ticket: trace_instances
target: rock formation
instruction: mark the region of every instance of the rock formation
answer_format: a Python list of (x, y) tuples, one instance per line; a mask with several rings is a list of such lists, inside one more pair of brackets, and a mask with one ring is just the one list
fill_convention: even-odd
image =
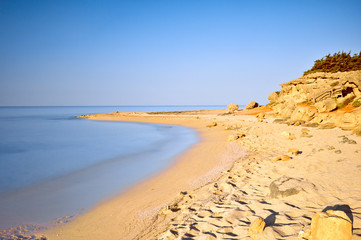
[[(284, 119), (288, 119), (294, 122), (299, 121), (318, 123), (332, 123), (335, 127), (340, 127), (345, 130), (352, 130), (357, 134), (361, 134), (361, 110), (360, 106), (361, 100), (361, 70), (357, 71), (332, 73), (314, 73), (302, 76), (289, 82), (280, 84), (282, 88), (280, 92), (274, 92), (269, 95), (270, 104), (273, 108), (275, 114)], [(334, 111), (339, 109), (341, 111)]]

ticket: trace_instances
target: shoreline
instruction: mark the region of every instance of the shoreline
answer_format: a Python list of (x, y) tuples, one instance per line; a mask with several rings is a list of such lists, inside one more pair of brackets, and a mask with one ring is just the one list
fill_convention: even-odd
[[(153, 221), (160, 209), (172, 204), (172, 202), (177, 201), (181, 192), (189, 192), (204, 185), (209, 182), (215, 180), (217, 174), (230, 168), (236, 158), (245, 153), (240, 146), (226, 142), (227, 133), (220, 129), (216, 131), (205, 126), (203, 121), (199, 121), (195, 116), (182, 119), (178, 116), (170, 116), (156, 115), (147, 116), (142, 113), (135, 114), (124, 113), (118, 114), (116, 118), (108, 114), (97, 114), (86, 117), (91, 120), (114, 121), (121, 121), (151, 123), (155, 123), (169, 125), (177, 125), (191, 128), (197, 132), (200, 141), (190, 148), (176, 157), (170, 167), (109, 200), (101, 202), (89, 211), (81, 215), (66, 225), (57, 226), (44, 233), (48, 239), (98, 239), (96, 238), (117, 239), (121, 238), (128, 239), (139, 238), (139, 233), (146, 230)], [(202, 161), (206, 154), (210, 159), (206, 162)], [(99, 221), (99, 216), (104, 217), (103, 221)], [(117, 212), (118, 217), (112, 215), (113, 212)], [(119, 217), (124, 218), (119, 222)], [(227, 147), (227, 145), (233, 145), (233, 147)], [(214, 156), (209, 156), (210, 152)]]
[[(202, 133), (201, 142), (180, 156), (172, 167), (135, 187), (125, 194), (103, 203), (68, 224), (62, 225), (44, 233), (50, 239), (178, 239), (182, 238), (197, 239), (239, 238), (250, 239), (249, 234), (250, 224), (258, 218), (264, 219), (265, 229), (259, 235), (260, 239), (299, 239), (299, 235), (305, 236), (310, 233), (311, 218), (318, 212), (341, 208), (349, 215), (353, 225), (353, 239), (361, 239), (361, 161), (361, 139), (352, 133), (337, 128), (327, 129), (312, 127), (308, 125), (296, 126), (282, 124), (282, 121), (274, 121), (272, 113), (266, 113), (266, 118), (257, 118), (253, 116), (267, 109), (260, 109), (242, 111), (229, 115), (223, 115), (224, 111), (196, 111), (177, 113), (115, 113), (86, 116), (87, 118), (101, 120), (120, 120), (185, 125), (194, 127)], [(222, 171), (210, 174), (215, 178), (199, 181), (193, 186), (191, 179), (198, 179), (215, 167), (214, 163), (225, 164), (221, 162), (227, 157), (232, 163)], [(287, 159), (279, 161), (279, 156), (289, 155)]]

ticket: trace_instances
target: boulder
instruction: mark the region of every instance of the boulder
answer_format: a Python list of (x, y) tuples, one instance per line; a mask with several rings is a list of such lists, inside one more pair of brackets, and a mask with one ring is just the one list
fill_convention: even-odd
[(260, 239), (260, 236), (258, 235), (262, 234), (266, 225), (265, 221), (261, 218), (260, 217), (251, 223), (251, 224), (249, 228), (249, 232), (248, 232), (251, 239)]
[(246, 109), (252, 109), (257, 107), (260, 105), (257, 103), (258, 102), (252, 101), (246, 105)]
[(229, 104), (227, 107), (228, 113), (233, 113), (238, 110), (239, 106), (240, 105), (235, 104), (231, 103), (233, 104)]
[(306, 192), (310, 192), (315, 190), (315, 185), (306, 181), (307, 180), (298, 179), (284, 176), (280, 178), (279, 178), (271, 183), (269, 187), (270, 191), (270, 192), (269, 196), (272, 198), (276, 198), (285, 197), (297, 194), (302, 191)]
[(330, 112), (336, 109), (337, 107), (337, 105), (335, 99), (331, 98), (328, 98), (328, 99), (315, 103), (315, 108), (316, 106), (317, 111), (321, 113)]
[(269, 94), (268, 99), (271, 103), (274, 102), (276, 102), (277, 101), (279, 96), (279, 92), (271, 92), (273, 93)]
[(312, 218), (311, 227), (311, 232), (312, 240), (352, 240), (352, 222), (344, 211), (336, 210), (327, 210), (329, 211), (316, 213)]

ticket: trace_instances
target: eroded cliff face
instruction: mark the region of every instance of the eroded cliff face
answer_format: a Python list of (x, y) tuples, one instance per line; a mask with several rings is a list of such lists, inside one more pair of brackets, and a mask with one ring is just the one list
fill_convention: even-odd
[(282, 88), (280, 92), (274, 92), (269, 95), (270, 105), (273, 106), (274, 112), (278, 117), (292, 121), (309, 122), (333, 125), (348, 130), (353, 130), (361, 135), (361, 71), (353, 71), (351, 72), (325, 73), (315, 73), (303, 76), (286, 83), (281, 84)]

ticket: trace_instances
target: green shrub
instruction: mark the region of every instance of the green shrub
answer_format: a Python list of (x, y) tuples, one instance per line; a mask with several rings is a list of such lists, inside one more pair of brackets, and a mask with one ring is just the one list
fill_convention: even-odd
[(361, 99), (358, 99), (352, 103), (352, 106), (356, 107), (360, 107), (361, 105)]
[(337, 109), (341, 109), (341, 108), (345, 107), (344, 103), (338, 103), (337, 105)]
[(310, 69), (304, 72), (304, 76), (305, 75), (316, 72), (332, 72), (332, 73), (340, 71), (341, 72), (350, 71), (361, 70), (361, 52), (352, 56), (351, 57), (351, 52), (347, 53), (343, 52), (334, 53), (333, 56), (329, 54), (322, 58), (317, 60), (315, 60), (314, 66)]

